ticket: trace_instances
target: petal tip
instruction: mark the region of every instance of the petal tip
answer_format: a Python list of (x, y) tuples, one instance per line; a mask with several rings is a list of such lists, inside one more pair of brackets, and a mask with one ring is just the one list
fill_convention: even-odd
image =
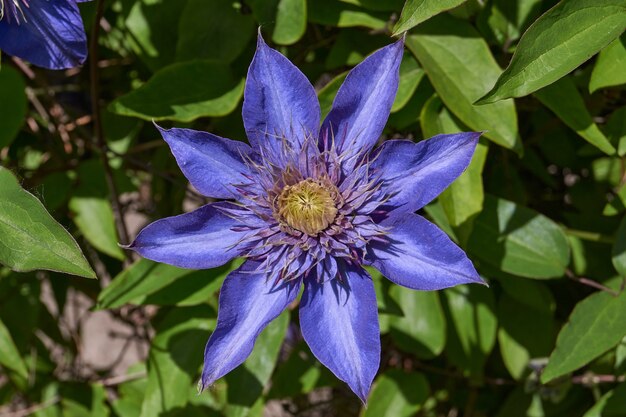
[(132, 249), (131, 247), (132, 243), (128, 244), (124, 244), (117, 242), (117, 246), (122, 249)]
[(371, 383), (367, 386), (360, 386), (356, 387), (350, 386), (352, 390), (359, 398), (365, 407), (367, 407), (367, 399), (368, 399), (371, 388)]
[(261, 25), (259, 25), (257, 31), (257, 51), (260, 49), (269, 47), (265, 41), (262, 34), (262, 29)]
[(168, 129), (164, 128), (157, 124), (156, 120), (153, 118), (151, 121), (154, 126), (162, 133), (167, 131), (171, 129)]
[(198, 395), (202, 394), (207, 387), (204, 384), (201, 378), (197, 383), (197, 395)]
[(123, 249), (128, 250), (135, 250), (136, 246), (136, 239), (131, 242), (132, 243), (127, 244), (123, 245), (125, 244), (118, 243), (118, 246)]
[(405, 32), (402, 33), (402, 34), (396, 42), (394, 42), (394, 45), (398, 45), (403, 47), (406, 40), (407, 34), (406, 30)]
[(205, 375), (203, 374), (198, 382), (198, 393), (200, 394), (208, 389), (215, 383), (215, 379), (210, 377), (209, 375)]

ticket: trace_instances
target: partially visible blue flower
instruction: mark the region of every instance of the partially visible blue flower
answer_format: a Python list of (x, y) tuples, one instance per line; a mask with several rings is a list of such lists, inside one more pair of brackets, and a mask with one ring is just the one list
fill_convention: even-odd
[(182, 267), (200, 269), (217, 267), (240, 255), (248, 260), (227, 277), (221, 290), (217, 326), (206, 347), (201, 383), (202, 390), (246, 360), (260, 331), (296, 299), (301, 285), (305, 287), (299, 309), (301, 331), (313, 354), (365, 402), (380, 362), (380, 336), (374, 285), (363, 265), (372, 265), (395, 283), (417, 290), (436, 290), (464, 283), (483, 283), (465, 253), (434, 225), (415, 213), (444, 190), (467, 168), (481, 133), (443, 134), (418, 143), (405, 140), (390, 140), (372, 150), (383, 131), (398, 87), (399, 67), (403, 53), (403, 40), (376, 51), (351, 71), (338, 92), (331, 111), (320, 126), (320, 108), (314, 89), (306, 77), (284, 56), (267, 46), (259, 35), (257, 50), (248, 72), (243, 105), (243, 121), (251, 146), (203, 132), (176, 128), (161, 131), (184, 174), (202, 194), (226, 201), (209, 204), (189, 213), (159, 220), (145, 227), (129, 247), (149, 259)]
[(37, 66), (49, 69), (63, 69), (75, 67), (82, 64), (85, 60), (87, 53), (86, 37), (81, 16), (76, 3), (90, 0), (0, 0), (0, 51), (19, 57)]

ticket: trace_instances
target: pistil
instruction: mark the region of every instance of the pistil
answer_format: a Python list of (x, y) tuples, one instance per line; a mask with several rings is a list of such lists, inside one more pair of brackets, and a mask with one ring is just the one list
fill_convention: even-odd
[(292, 228), (300, 231), (310, 236), (315, 236), (320, 232), (328, 227), (335, 219), (337, 212), (335, 197), (338, 193), (335, 186), (325, 181), (308, 178), (294, 185), (285, 186), (278, 198), (278, 213), (282, 221)]

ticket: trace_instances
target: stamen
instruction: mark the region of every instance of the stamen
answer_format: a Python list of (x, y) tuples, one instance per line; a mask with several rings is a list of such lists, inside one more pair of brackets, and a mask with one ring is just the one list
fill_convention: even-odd
[(15, 23), (19, 25), (21, 22), (26, 22), (27, 20), (22, 6), (28, 8), (30, 7), (29, 0), (0, 0), (0, 21), (6, 18), (7, 23)]
[(278, 215), (291, 227), (305, 233), (310, 236), (315, 236), (321, 231), (327, 228), (334, 220), (337, 214), (336, 199), (338, 192), (332, 184), (322, 181), (309, 178), (292, 186), (286, 186), (282, 191), (278, 198)]
[[(312, 271), (329, 279), (337, 275), (335, 261), (361, 263), (367, 241), (384, 239), (385, 229), (371, 218), (388, 197), (379, 192), (382, 182), (380, 174), (370, 171), (371, 160), (365, 151), (355, 153), (348, 149), (339, 152), (333, 128), (323, 133), (319, 141), (312, 135), (305, 135), (301, 142), (288, 140), (285, 135), (276, 134), (271, 136), (280, 143), (279, 149), (271, 151), (261, 146), (256, 157), (241, 155), (252, 174), (247, 176), (248, 181), (234, 185), (244, 198), (230, 214), (241, 219), (242, 227), (246, 226), (245, 215), (236, 211), (243, 210), (258, 218), (265, 219), (267, 226), (245, 236), (236, 246), (241, 248), (245, 257), (261, 262), (256, 270), (285, 282), (307, 275)], [(351, 167), (347, 173), (342, 170), (347, 161)], [(252, 222), (249, 226), (253, 229), (257, 226)]]

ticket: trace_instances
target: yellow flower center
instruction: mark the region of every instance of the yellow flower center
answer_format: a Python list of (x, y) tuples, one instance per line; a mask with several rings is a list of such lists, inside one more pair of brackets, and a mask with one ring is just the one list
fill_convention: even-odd
[(335, 219), (337, 212), (336, 202), (335, 199), (338, 194), (338, 190), (331, 184), (322, 181), (311, 179), (307, 179), (291, 186), (285, 186), (278, 198), (278, 213), (283, 220), (291, 227), (312, 236), (316, 236), (321, 231), (328, 227)]

